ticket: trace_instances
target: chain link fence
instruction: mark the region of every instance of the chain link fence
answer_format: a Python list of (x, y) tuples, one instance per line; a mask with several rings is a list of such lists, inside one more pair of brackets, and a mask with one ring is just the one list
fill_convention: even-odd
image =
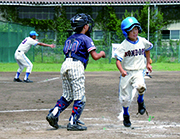
[(27, 26), (22, 26), (24, 25), (8, 22), (6, 22), (0, 21), (0, 55), (0, 62), (16, 62), (15, 58), (14, 60), (14, 55), (15, 51), (22, 40), (29, 35), (29, 32), (35, 28)]
[[(29, 32), (34, 29), (33, 27), (25, 26), (18, 24), (6, 22), (1, 22), (0, 20), (0, 37), (1, 35), (0, 44), (0, 62), (8, 63), (9, 62), (16, 62), (14, 58), (14, 55), (15, 51), (20, 43), (25, 37), (29, 36)], [(40, 42), (48, 43), (49, 44), (54, 43), (56, 44), (56, 48), (52, 49), (48, 47), (36, 46), (31, 47), (31, 48), (27, 54), (27, 55), (32, 62), (43, 63), (61, 63), (64, 61), (63, 48), (63, 44), (59, 44), (57, 39), (55, 35), (53, 39), (52, 31), (50, 32), (52, 33), (40, 32), (39, 30), (38, 34), (40, 34), (40, 38), (41, 38)], [(150, 40), (153, 43), (154, 47), (151, 51), (151, 57), (154, 63), (155, 62), (169, 62), (180, 63), (180, 45), (179, 40), (159, 39), (161, 37), (152, 37), (156, 35), (151, 35)], [(120, 43), (122, 42), (124, 38), (117, 35), (116, 32), (104, 32), (101, 34), (97, 34), (100, 36), (96, 36), (96, 32), (93, 32), (91, 36), (97, 48), (97, 52), (100, 52), (101, 50), (105, 51), (106, 55), (106, 58), (99, 61), (102, 63), (102, 62), (107, 63), (111, 63), (112, 59), (112, 43)], [(91, 56), (89, 62), (93, 62)], [(51, 37), (48, 36), (48, 34), (51, 34)], [(53, 33), (53, 34), (57, 34), (58, 33)], [(44, 36), (45, 38), (41, 37)]]

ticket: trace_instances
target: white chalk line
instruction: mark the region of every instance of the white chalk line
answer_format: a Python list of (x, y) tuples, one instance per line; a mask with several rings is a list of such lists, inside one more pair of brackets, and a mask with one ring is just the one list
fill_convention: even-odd
[[(97, 121), (97, 123), (92, 124), (87, 124), (88, 128), (91, 128), (92, 131), (90, 132), (95, 132), (96, 134), (97, 130), (96, 127), (101, 128), (103, 132), (104, 131), (118, 132), (125, 134), (129, 134), (143, 137), (144, 138), (151, 137), (155, 138), (158, 137), (162, 138), (169, 137), (179, 137), (180, 135), (180, 133), (173, 133), (169, 131), (169, 128), (175, 128), (179, 129), (180, 127), (180, 123), (173, 122), (157, 121), (153, 120), (155, 121), (132, 120), (132, 125), (130, 128), (124, 127), (122, 122), (117, 121), (117, 123), (115, 124), (113, 124), (114, 119), (110, 119), (112, 118), (102, 116), (102, 117), (82, 118), (82, 121)], [(28, 125), (27, 130), (37, 130), (42, 129), (42, 124), (45, 129), (49, 126), (47, 122), (48, 121), (42, 120), (40, 121), (23, 121), (20, 123), (25, 124), (31, 124), (31, 126), (29, 126)], [(45, 111), (49, 111), (49, 109), (25, 109), (23, 110), (14, 110), (0, 111), (0, 113), (14, 112), (24, 112)], [(61, 121), (67, 121), (70, 119), (64, 118), (66, 119), (61, 119)], [(86, 111), (88, 111), (88, 109), (83, 109)], [(3, 128), (2, 128), (2, 130), (8, 130)], [(69, 109), (65, 109), (67, 110), (71, 110), (70, 107)], [(103, 122), (99, 123), (98, 122), (102, 121)], [(93, 127), (95, 128), (93, 131)]]
[(38, 83), (42, 83), (51, 81), (56, 80), (61, 78), (59, 77), (54, 77), (56, 78), (52, 78), (41, 81), (37, 82)]
[[(0, 111), (0, 113), (10, 113), (23, 112), (35, 112), (44, 111), (48, 111), (51, 109), (24, 109), (20, 110), (12, 110)], [(84, 111), (89, 111), (89, 109), (84, 109)], [(73, 110), (69, 108), (70, 109), (65, 109), (68, 110)]]
[[(44, 80), (37, 82), (38, 83), (43, 83), (51, 81), (60, 79), (60, 77), (54, 77), (56, 78), (52, 78)], [(0, 83), (6, 84), (15, 83), (21, 83), (19, 82), (12, 82), (14, 81), (10, 82), (6, 81), (2, 81), (2, 83), (0, 80)]]

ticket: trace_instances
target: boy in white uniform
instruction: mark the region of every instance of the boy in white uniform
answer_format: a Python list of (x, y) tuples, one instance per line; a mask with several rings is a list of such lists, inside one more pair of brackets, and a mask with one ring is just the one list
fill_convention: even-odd
[(39, 45), (53, 48), (56, 46), (53, 44), (47, 44), (39, 42), (36, 40), (36, 36), (38, 36), (38, 35), (35, 31), (31, 31), (30, 34), (30, 36), (25, 38), (18, 47), (15, 53), (15, 58), (19, 66), (19, 67), (14, 79), (14, 82), (22, 82), (22, 81), (19, 77), (25, 66), (26, 68), (27, 66), (26, 73), (24, 78), (24, 82), (29, 83), (31, 83), (34, 82), (28, 79), (30, 73), (31, 73), (33, 65), (30, 60), (26, 57), (25, 52), (26, 54), (31, 47), (32, 46), (34, 46)]
[[(153, 48), (153, 45), (148, 41), (146, 39), (139, 36), (138, 35), (142, 30), (139, 22), (133, 17), (127, 17), (127, 18), (123, 20), (121, 24), (121, 28), (126, 39), (122, 42), (115, 52), (116, 62), (117, 67), (121, 73), (119, 85), (119, 96), (120, 102), (123, 107), (124, 112), (123, 115), (124, 120), (123, 121), (124, 126), (129, 127), (131, 126), (130, 117), (128, 110), (133, 99), (135, 93), (138, 92), (138, 100), (137, 98), (138, 106), (138, 112), (142, 115), (145, 113), (146, 109), (143, 98), (146, 88), (146, 86), (144, 78), (144, 68), (146, 67), (150, 72), (152, 71), (152, 67), (150, 64), (150, 52), (149, 50)], [(144, 59), (144, 53), (146, 54), (147, 64), (145, 64)]]

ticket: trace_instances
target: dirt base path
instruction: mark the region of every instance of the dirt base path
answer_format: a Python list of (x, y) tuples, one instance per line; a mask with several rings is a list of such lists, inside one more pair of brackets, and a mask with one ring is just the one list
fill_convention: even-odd
[[(137, 111), (137, 103), (135, 98), (130, 108), (132, 127), (128, 128), (124, 127), (122, 122), (119, 118), (121, 108), (118, 97), (119, 72), (85, 72), (86, 80), (86, 96), (87, 100), (85, 108), (81, 116), (81, 120), (84, 121), (89, 130), (85, 131), (67, 131), (66, 126), (68, 124), (68, 120), (71, 113), (72, 105), (69, 106), (60, 116), (59, 122), (60, 128), (56, 130), (49, 125), (45, 118), (48, 113), (49, 109), (53, 107), (62, 94), (62, 82), (59, 73), (55, 72), (47, 73), (38, 73), (32, 72), (29, 78), (35, 82), (31, 84), (23, 83), (15, 83), (12, 81), (16, 73), (6, 73), (0, 72), (0, 139), (50, 139), (48, 138), (58, 139), (120, 139), (118, 138), (127, 139), (131, 138), (138, 139), (142, 138), (169, 139), (176, 139), (180, 138), (180, 100), (180, 72), (157, 72), (153, 71), (151, 79), (146, 79), (147, 91), (145, 95), (145, 102), (149, 115), (136, 115)], [(23, 73), (19, 78), (23, 79), (24, 75)]]

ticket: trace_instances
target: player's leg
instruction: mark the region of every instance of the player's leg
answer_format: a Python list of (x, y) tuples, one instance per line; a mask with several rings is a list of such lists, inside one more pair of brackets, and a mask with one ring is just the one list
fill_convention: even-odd
[(72, 131), (80, 131), (87, 130), (87, 127), (86, 126), (82, 126), (79, 124), (83, 124), (83, 125), (85, 124), (81, 121), (79, 119), (82, 113), (85, 106), (86, 100), (84, 95), (84, 98), (81, 100), (75, 100), (74, 103), (71, 116), (70, 115), (69, 121), (70, 121), (68, 125), (67, 126), (67, 130)]
[(16, 74), (14, 78), (14, 82), (22, 82), (22, 81), (19, 77), (22, 72), (24, 68), (24, 67), (19, 60), (16, 59), (17, 63), (18, 63), (19, 67)]
[(24, 68), (23, 64), (20, 62), (23, 60), (20, 52), (15, 52), (15, 55), (14, 56), (16, 60), (19, 67), (16, 74), (14, 78), (14, 82), (22, 82), (22, 81), (19, 77), (22, 72)]
[(86, 126), (82, 126), (79, 124), (85, 124), (79, 120), (85, 106), (86, 101), (85, 92), (85, 83), (84, 68), (81, 62), (79, 62), (79, 64), (78, 68), (73, 69), (69, 71), (70, 73), (72, 87), (74, 100), (74, 104), (72, 109), (72, 113), (69, 119), (70, 123), (67, 126), (67, 130), (71, 131), (82, 130), (87, 130), (87, 128)]
[(137, 88), (138, 94), (137, 102), (138, 104), (138, 114), (139, 112), (142, 116), (146, 111), (146, 107), (144, 101), (144, 94), (146, 90), (146, 86), (144, 78), (145, 73), (144, 73), (145, 71), (143, 70), (138, 72), (137, 73), (134, 77), (133, 84), (134, 89), (135, 88)]
[[(132, 89), (131, 84), (128, 82), (126, 81), (130, 78), (128, 77), (124, 78), (120, 77), (119, 88), (119, 97), (121, 105), (123, 108), (123, 123), (125, 127), (130, 127), (131, 125), (129, 110), (129, 109), (131, 102), (131, 95), (130, 93)], [(122, 83), (126, 82), (126, 83), (125, 87), (124, 84)]]
[(58, 100), (57, 101), (56, 106), (55, 104), (54, 108), (50, 109), (49, 113), (46, 117), (46, 119), (52, 127), (56, 128), (57, 130), (59, 126), (58, 123), (58, 118), (60, 114), (61, 113), (72, 103), (73, 99), (72, 91), (70, 83), (68, 79), (68, 74), (66, 73), (61, 76), (62, 80), (62, 83), (63, 93), (62, 97)]
[(24, 78), (24, 82), (28, 83), (32, 83), (34, 81), (29, 80), (29, 78), (28, 78), (32, 70), (33, 66), (33, 65), (29, 59), (28, 59), (24, 53), (22, 53), (22, 58), (23, 58), (21, 62), (23, 66), (27, 68), (26, 71), (26, 73)]
[(72, 101), (70, 101), (68, 102), (63, 96), (56, 102), (58, 103), (54, 106), (55, 107), (50, 110), (48, 115), (46, 116), (46, 120), (48, 121), (51, 126), (57, 129), (59, 128), (58, 122), (58, 118), (60, 114), (61, 113), (70, 105)]

